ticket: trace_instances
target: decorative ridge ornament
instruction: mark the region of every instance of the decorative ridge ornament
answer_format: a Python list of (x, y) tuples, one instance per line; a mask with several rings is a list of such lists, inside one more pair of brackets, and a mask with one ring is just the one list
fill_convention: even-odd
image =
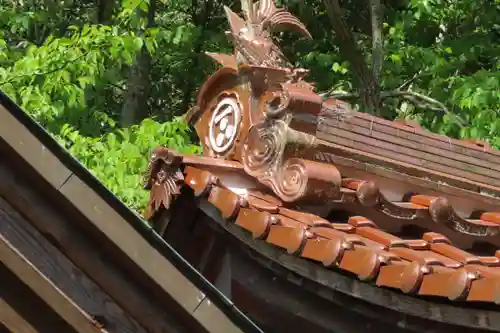
[(181, 186), (184, 181), (184, 176), (181, 170), (182, 158), (171, 151), (158, 147), (152, 154), (145, 173), (143, 177), (144, 183), (144, 188), (150, 191), (151, 195), (144, 214), (147, 220), (153, 216), (160, 208), (169, 209), (175, 197), (180, 194), (180, 190)]
[[(227, 33), (232, 37), (235, 55), (206, 53), (224, 66), (208, 79), (201, 88), (197, 100), (197, 105), (186, 114), (186, 119), (194, 126), (203, 146), (204, 155), (213, 159), (240, 162), (244, 172), (253, 179), (254, 183), (266, 186), (285, 202), (310, 201), (335, 197), (339, 191), (340, 177), (336, 168), (330, 165), (313, 161), (313, 152), (317, 144), (317, 139), (314, 134), (292, 126), (293, 121), (301, 116), (316, 118), (330, 109), (323, 102), (322, 97), (315, 93), (313, 85), (303, 80), (308, 71), (301, 68), (294, 68), (274, 42), (271, 35), (272, 30), (287, 28), (293, 29), (310, 38), (310, 34), (302, 22), (284, 9), (278, 9), (272, 0), (255, 1), (251, 0), (241, 0), (243, 18), (224, 6), (231, 31)], [(151, 201), (150, 206), (162, 204), (166, 207), (170, 201), (165, 199), (177, 195), (171, 186), (165, 198)], [(166, 159), (157, 162), (161, 164), (168, 164)]]
[[(277, 8), (272, 0), (265, 0), (254, 3), (253, 0), (242, 0), (241, 5), (245, 19), (243, 19), (226, 6), (224, 7), (231, 30), (229, 34), (233, 41), (235, 48), (235, 56), (237, 65), (247, 64), (246, 65), (276, 68), (287, 68), (291, 70), (292, 66), (282, 53), (278, 46), (273, 43), (270, 31), (286, 29), (294, 30), (309, 38), (313, 38), (303, 23), (294, 16), (282, 8)], [(215, 58), (213, 54), (209, 54), (211, 57)], [(215, 59), (219, 61), (223, 59)]]
[[(312, 37), (305, 26), (300, 20), (284, 9), (276, 7), (273, 0), (264, 0), (253, 3), (253, 0), (242, 0), (241, 3), (243, 12), (246, 19), (246, 23), (248, 31), (254, 37), (266, 35), (267, 30), (283, 28), (288, 28), (301, 33), (310, 39)], [(241, 28), (235, 31), (233, 28), (233, 33), (242, 33)], [(225, 6), (226, 13), (231, 12), (229, 8)]]

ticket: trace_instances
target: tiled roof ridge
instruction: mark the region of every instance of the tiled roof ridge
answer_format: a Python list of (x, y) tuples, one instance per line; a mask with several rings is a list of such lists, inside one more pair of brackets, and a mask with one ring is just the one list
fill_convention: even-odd
[(405, 131), (405, 132), (418, 134), (424, 137), (440, 141), (448, 145), (452, 144), (460, 147), (473, 150), (481, 153), (485, 153), (499, 157), (500, 157), (500, 151), (492, 147), (487, 141), (483, 140), (470, 138), (458, 139), (445, 135), (425, 130), (416, 119), (401, 119), (389, 120), (362, 112), (356, 112), (356, 116), (374, 123), (380, 124), (382, 125), (397, 126), (399, 130)]
[(391, 121), (364, 113), (354, 111), (351, 116), (339, 121), (327, 115), (320, 115), (316, 118), (308, 121), (318, 123), (308, 130), (304, 122), (292, 121), (292, 125), (313, 134), (323, 143), (324, 147), (320, 147), (317, 154), (319, 159), (329, 159), (318, 155), (334, 155), (349, 157), (361, 162), (365, 162), (383, 166), (406, 173), (429, 178), (481, 193), (487, 193), (494, 197), (500, 196), (500, 184), (496, 176), (500, 170), (500, 151), (492, 148), (487, 142), (473, 139), (456, 139), (424, 130), (415, 120), (397, 120)]
[[(397, 201), (388, 199), (383, 193), (384, 188), (380, 188), (376, 181), (349, 177), (345, 177), (333, 166), (329, 166), (327, 178), (332, 178), (328, 183), (330, 194), (324, 200), (324, 204), (333, 204), (338, 207), (346, 205), (355, 205), (359, 210), (377, 212), (381, 215), (403, 221), (407, 224), (413, 224), (418, 225), (420, 221), (426, 220), (431, 221), (436, 225), (445, 226), (449, 229), (471, 237), (479, 239), (495, 236), (500, 232), (500, 210), (482, 210), (476, 207), (470, 216), (466, 217), (457, 212), (446, 195), (431, 195), (423, 193), (411, 193)], [(191, 156), (178, 154), (169, 149), (160, 147), (155, 150), (150, 165), (160, 162), (169, 161), (176, 161), (173, 165), (178, 166), (182, 164), (190, 166), (198, 166), (202, 169), (213, 168), (219, 168), (239, 170), (243, 170), (244, 166), (240, 163), (235, 161), (227, 161), (198, 156)], [(146, 175), (147, 189), (151, 189), (154, 176), (150, 170)], [(150, 206), (148, 215), (151, 215), (162, 206), (157, 202), (154, 207)], [(183, 179), (178, 172), (172, 175), (174, 182)], [(171, 196), (178, 193), (174, 186), (169, 186)], [(165, 201), (164, 207), (169, 207), (170, 203)], [(319, 185), (313, 190), (317, 191), (321, 188)], [(274, 194), (268, 194), (268, 198)], [(167, 195), (165, 200), (169, 200)], [(276, 196), (275, 200), (280, 200)]]
[[(475, 255), (453, 245), (449, 238), (436, 232), (424, 232), (419, 239), (403, 239), (380, 228), (376, 220), (352, 214), (346, 223), (334, 223), (316, 215), (295, 209), (267, 191), (234, 188), (226, 182), (225, 176), (218, 177), (218, 169), (229, 170), (215, 159), (211, 166), (207, 158), (186, 157), (182, 181), (178, 176), (167, 186), (153, 176), (150, 206), (153, 212), (167, 204), (184, 183), (192, 188), (196, 197), (207, 197), (209, 202), (219, 210), (224, 218), (251, 233), (254, 238), (286, 250), (288, 254), (311, 260), (328, 268), (335, 268), (355, 274), (362, 280), (373, 281), (377, 286), (393, 288), (409, 294), (446, 297), (451, 300), (463, 300), (471, 302), (497, 302), (499, 296), (496, 291), (500, 282), (500, 250), (488, 256)], [(406, 217), (408, 212), (415, 214), (427, 214), (438, 220), (453, 212), (443, 198), (434, 198), (423, 195), (412, 196), (404, 205), (386, 201), (378, 194), (373, 183), (350, 179), (342, 179), (339, 198), (349, 198), (370, 204), (383, 201), (382, 206), (391, 209), (395, 207)], [(471, 228), (482, 228), (486, 230), (498, 230), (497, 214), (484, 213), (479, 220), (458, 220)], [(236, 162), (229, 167), (235, 172), (242, 174)], [(168, 168), (164, 168), (164, 179), (168, 179)], [(163, 149), (163, 153), (172, 154), (170, 150)]]

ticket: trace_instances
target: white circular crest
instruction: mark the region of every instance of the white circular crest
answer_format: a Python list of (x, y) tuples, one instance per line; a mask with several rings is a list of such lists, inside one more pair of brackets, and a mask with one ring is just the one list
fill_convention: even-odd
[(229, 149), (233, 144), (236, 138), (238, 132), (238, 128), (241, 120), (241, 110), (239, 104), (235, 98), (226, 97), (218, 103), (213, 112), (209, 125), (209, 139), (212, 149), (217, 153), (223, 153)]

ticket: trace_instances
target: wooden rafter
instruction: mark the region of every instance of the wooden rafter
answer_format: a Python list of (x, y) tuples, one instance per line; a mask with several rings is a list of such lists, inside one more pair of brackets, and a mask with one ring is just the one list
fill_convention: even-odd
[(37, 331), (30, 323), (26, 321), (23, 317), (17, 310), (10, 306), (7, 301), (0, 297), (0, 333), (4, 332), (2, 329), (1, 324), (3, 324), (7, 330), (11, 332), (30, 333), (37, 333)]
[(21, 253), (16, 249), (0, 234), (0, 261), (23, 282), (41, 298), (50, 307), (79, 333), (100, 333), (105, 332), (96, 326), (94, 320), (84, 312), (64, 294), (50, 281), (37, 270), (31, 263), (27, 261)]

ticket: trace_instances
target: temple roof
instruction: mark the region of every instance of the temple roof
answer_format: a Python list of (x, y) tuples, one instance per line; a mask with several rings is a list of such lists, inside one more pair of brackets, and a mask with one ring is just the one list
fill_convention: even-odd
[[(282, 67), (264, 56), (279, 58), (277, 54), (254, 51), (265, 48), (265, 33), (253, 42), (252, 35), (246, 35), (252, 48), (243, 43), (235, 43), (236, 56), (211, 54), (223, 67), (205, 81), (199, 92), (195, 107), (188, 114), (187, 119), (195, 127), (203, 148), (203, 156), (184, 156), (161, 146), (153, 153), (147, 178), (147, 188), (151, 190), (147, 216), (153, 219), (158, 212), (167, 209), (185, 184), (193, 189), (195, 196), (217, 208), (228, 227), (242, 229), (255, 240), (247, 245), (255, 249), (264, 242), (287, 253), (275, 260), (286, 269), (293, 270), (287, 263), (288, 257), (301, 258), (295, 267), (325, 267), (329, 273), (343, 272), (373, 288), (409, 295), (415, 299), (432, 296), (436, 299), (452, 301), (468, 313), (481, 316), (471, 308), (479, 303), (499, 303), (500, 280), (500, 182), (498, 178), (500, 154), (486, 143), (474, 140), (458, 140), (425, 131), (418, 123), (407, 120), (391, 121), (355, 110), (344, 101), (325, 98), (315, 91), (314, 85), (303, 80), (306, 70)], [(240, 23), (231, 25), (234, 34), (236, 28), (243, 29), (244, 22), (229, 11), (229, 18)], [(356, 295), (369, 302), (372, 292)], [(244, 57), (250, 50), (256, 59)], [(495, 317), (499, 314), (491, 311), (485, 315)]]

